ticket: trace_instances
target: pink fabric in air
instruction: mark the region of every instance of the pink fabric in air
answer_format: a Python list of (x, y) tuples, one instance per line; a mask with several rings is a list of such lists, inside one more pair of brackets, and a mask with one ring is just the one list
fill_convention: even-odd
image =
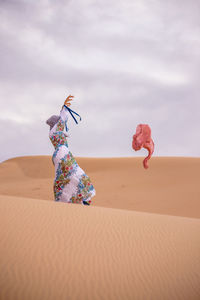
[(143, 161), (143, 165), (146, 170), (148, 167), (148, 161), (151, 157), (154, 151), (154, 143), (151, 137), (151, 131), (150, 127), (146, 124), (139, 124), (136, 129), (136, 133), (133, 135), (132, 148), (136, 151), (141, 149), (142, 147), (148, 150), (148, 155)]

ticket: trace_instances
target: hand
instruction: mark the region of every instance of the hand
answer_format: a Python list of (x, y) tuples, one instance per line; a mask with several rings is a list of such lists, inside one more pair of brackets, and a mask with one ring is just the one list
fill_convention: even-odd
[(69, 95), (66, 99), (64, 103), (64, 106), (65, 104), (68, 108), (71, 104), (70, 101), (74, 100), (73, 99), (71, 99), (75, 97), (71, 95)]

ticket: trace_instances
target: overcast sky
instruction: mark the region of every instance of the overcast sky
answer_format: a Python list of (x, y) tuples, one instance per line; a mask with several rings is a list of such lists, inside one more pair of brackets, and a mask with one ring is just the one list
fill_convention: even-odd
[(145, 156), (146, 150), (136, 152), (131, 149), (132, 137), (138, 124), (142, 123), (149, 124), (152, 130), (152, 137), (155, 143), (155, 156), (200, 156), (200, 0), (101, 0), (97, 1), (87, 0), (48, 0), (0, 0), (0, 94), (1, 112), (0, 116), (1, 136), (1, 144), (0, 161), (16, 156), (33, 155), (52, 155), (53, 149), (48, 137), (48, 127), (45, 122), (51, 114), (58, 114), (65, 99), (69, 94), (76, 95), (72, 108), (82, 116), (82, 120), (77, 126), (71, 121), (69, 125), (70, 129), (69, 148), (75, 156), (95, 156), (99, 157), (124, 156)]

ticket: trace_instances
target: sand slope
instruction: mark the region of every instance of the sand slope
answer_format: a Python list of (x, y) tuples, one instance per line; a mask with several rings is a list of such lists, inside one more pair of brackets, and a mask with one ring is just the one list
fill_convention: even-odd
[(91, 207), (47, 201), (5, 196), (0, 196), (0, 216), (1, 220), (0, 235), (1, 244), (0, 253), (0, 300), (32, 300), (101, 299), (128, 299), (150, 299), (189, 300), (200, 299), (200, 220), (115, 209), (98, 207)]
[[(157, 157), (153, 157), (149, 163), (149, 169), (145, 171), (142, 165), (142, 158), (77, 158), (78, 162), (91, 178), (97, 191), (97, 195), (94, 200), (93, 205), (107, 207), (149, 212), (172, 215), (200, 218), (200, 189), (199, 180), (200, 158)], [(54, 175), (54, 170), (50, 156), (31, 156), (29, 157), (20, 157), (12, 159), (0, 164), (0, 194), (34, 198), (39, 199), (53, 200), (53, 192), (52, 187)]]

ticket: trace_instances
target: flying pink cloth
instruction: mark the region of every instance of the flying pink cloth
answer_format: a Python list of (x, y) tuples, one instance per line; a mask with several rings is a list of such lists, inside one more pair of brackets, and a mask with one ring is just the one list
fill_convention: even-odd
[(147, 162), (151, 157), (154, 151), (154, 143), (151, 137), (151, 131), (150, 127), (146, 124), (139, 124), (136, 129), (136, 134), (133, 135), (132, 148), (136, 151), (141, 149), (142, 147), (148, 150), (149, 154), (148, 155), (143, 161), (143, 165), (146, 170), (148, 168), (148, 164)]

